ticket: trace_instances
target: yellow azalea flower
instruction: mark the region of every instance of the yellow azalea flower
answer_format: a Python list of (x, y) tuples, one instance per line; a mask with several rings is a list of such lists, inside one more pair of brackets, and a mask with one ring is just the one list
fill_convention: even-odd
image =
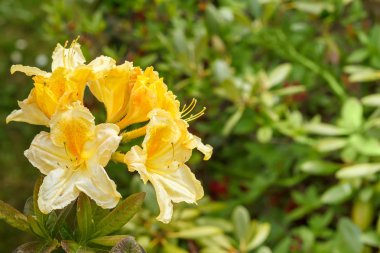
[(11, 121), (20, 121), (40, 125), (49, 125), (49, 121), (53, 114), (61, 107), (76, 101), (82, 101), (86, 83), (91, 73), (91, 69), (83, 65), (85, 60), (81, 51), (79, 43), (73, 42), (70, 48), (67, 49), (58, 44), (53, 53), (52, 73), (46, 72), (34, 67), (15, 65), (11, 67), (11, 73), (18, 71), (25, 73), (26, 75), (33, 76), (34, 83), (34, 87), (31, 91), (27, 99), (19, 102), (20, 109), (12, 112), (6, 119), (7, 123)]
[(91, 80), (88, 84), (91, 91), (97, 99), (105, 105), (107, 114), (107, 122), (116, 122), (126, 115), (128, 110), (128, 104), (132, 87), (134, 86), (137, 76), (142, 74), (140, 67), (133, 67), (132, 63), (126, 61), (124, 64), (117, 66), (112, 58), (104, 56), (100, 56), (93, 61), (88, 65), (94, 72), (94, 80)]
[(109, 161), (112, 154), (117, 148), (121, 139), (118, 135), (119, 129), (115, 124), (107, 123), (95, 125), (93, 116), (87, 108), (76, 102), (65, 110), (59, 111), (53, 116), (50, 122), (51, 133), (42, 132), (35, 137), (29, 149), (25, 151), (25, 155), (33, 165), (46, 175), (40, 188), (38, 196), (38, 205), (43, 213), (48, 213), (53, 210), (63, 208), (78, 197), (80, 192), (84, 193), (94, 200), (97, 204), (103, 208), (114, 208), (122, 196), (117, 192), (115, 183), (109, 178), (104, 168)]
[(195, 177), (189, 168), (185, 163), (191, 157), (192, 151), (195, 147), (205, 155), (204, 160), (210, 159), (212, 152), (212, 147), (209, 145), (204, 145), (199, 138), (189, 133), (187, 129), (188, 125), (184, 120), (172, 117), (170, 113), (161, 109), (155, 109), (149, 113), (150, 120), (147, 126), (146, 135), (141, 147), (139, 146), (133, 146), (129, 152), (125, 154), (124, 161), (128, 166), (129, 172), (137, 171), (144, 182), (150, 181), (155, 189), (158, 203), (160, 208), (160, 213), (157, 219), (167, 224), (171, 219), (173, 211), (173, 207), (172, 202), (178, 203), (184, 201), (188, 203), (193, 203), (202, 198), (204, 193), (201, 184)]
[(132, 124), (143, 122), (149, 120), (148, 115), (153, 109), (158, 108), (168, 111), (175, 117), (180, 117), (179, 103), (176, 99), (176, 96), (170, 91), (168, 89), (162, 78), (159, 78), (158, 74), (153, 69), (153, 67), (148, 67), (143, 74), (137, 76), (137, 80), (131, 90), (131, 92), (127, 107), (127, 113), (123, 119), (116, 124), (122, 129), (123, 129)]

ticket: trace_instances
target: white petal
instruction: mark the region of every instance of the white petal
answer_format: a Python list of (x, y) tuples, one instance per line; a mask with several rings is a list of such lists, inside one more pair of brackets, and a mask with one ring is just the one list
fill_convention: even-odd
[(171, 202), (179, 203), (183, 201), (189, 203), (195, 203), (198, 199), (202, 198), (204, 194), (203, 189), (200, 182), (195, 177), (195, 176), (187, 166), (184, 163), (179, 169), (172, 173), (168, 174), (150, 174), (149, 179), (153, 185), (155, 189), (158, 203), (160, 208), (160, 213), (157, 219), (167, 224), (171, 219), (173, 211), (173, 206)]
[(75, 188), (75, 180), (76, 174), (74, 171), (60, 168), (52, 171), (45, 177), (39, 191), (38, 200), (38, 205), (40, 209), (43, 213), (49, 213), (53, 210), (57, 209), (61, 209), (77, 198), (79, 194), (79, 190)]
[(10, 70), (11, 74), (12, 74), (18, 71), (21, 72), (22, 72), (28, 76), (41, 76), (48, 77), (52, 74), (44, 71), (43, 71), (36, 67), (33, 67), (21, 65), (12, 65)]
[(128, 170), (131, 172), (137, 171), (140, 175), (145, 184), (148, 181), (149, 177), (147, 170), (145, 166), (146, 161), (147, 157), (143, 150), (138, 146), (134, 146), (125, 154), (124, 158), (124, 162), (128, 165)]
[(48, 126), (49, 124), (49, 119), (39, 108), (32, 98), (30, 94), (29, 97), (23, 101), (19, 101), (18, 104), (21, 109), (17, 110), (14, 110), (11, 114), (7, 116), (6, 121), (7, 124), (11, 121), (25, 122), (31, 124)]
[(99, 165), (90, 166), (86, 171), (82, 171), (80, 176), (75, 184), (78, 189), (83, 192), (96, 202), (100, 207), (109, 209), (115, 207), (121, 197), (120, 193), (116, 189), (116, 185), (113, 180), (110, 179), (105, 171), (105, 169)]
[(88, 64), (88, 66), (92, 68), (94, 72), (106, 71), (111, 69), (116, 66), (116, 61), (110, 57), (104, 56), (99, 56)]
[(67, 49), (58, 44), (57, 45), (52, 55), (53, 62), (52, 63), (52, 71), (60, 67), (69, 68), (67, 69), (72, 69), (84, 64), (85, 63), (85, 59), (80, 48), (80, 44), (75, 42), (73, 42), (73, 44), (68, 48)]
[(85, 144), (84, 150), (89, 153), (89, 157), (90, 163), (94, 163), (102, 165), (104, 167), (107, 165), (111, 157), (112, 153), (114, 153), (118, 147), (122, 137), (117, 135), (120, 131), (118, 126), (114, 124), (108, 123), (104, 123), (96, 126), (95, 129), (95, 138)]
[(70, 162), (65, 150), (63, 147), (58, 147), (52, 143), (50, 138), (50, 134), (46, 132), (41, 132), (34, 138), (29, 149), (24, 152), (25, 156), (26, 156), (33, 166), (40, 170), (40, 172), (46, 175), (51, 171), (60, 168), (70, 167)]
[(195, 141), (195, 148), (200, 151), (200, 152), (204, 154), (204, 160), (208, 160), (210, 159), (213, 152), (213, 149), (211, 145), (207, 144), (203, 144), (200, 138), (194, 135), (192, 135)]

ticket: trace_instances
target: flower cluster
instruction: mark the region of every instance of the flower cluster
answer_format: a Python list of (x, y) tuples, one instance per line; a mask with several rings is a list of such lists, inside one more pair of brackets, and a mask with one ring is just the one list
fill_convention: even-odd
[[(180, 103), (151, 66), (143, 70), (129, 62), (118, 65), (111, 57), (101, 56), (87, 64), (78, 43), (74, 41), (68, 49), (58, 44), (52, 55), (52, 72), (46, 72), (34, 67), (15, 65), (11, 67), (11, 73), (18, 71), (33, 77), (34, 87), (27, 98), (19, 103), (20, 109), (13, 111), (7, 118), (7, 122), (18, 121), (47, 126), (50, 132), (43, 131), (35, 137), (25, 155), (29, 160), (45, 176), (38, 195), (38, 206), (43, 213), (48, 213), (53, 210), (63, 208), (78, 197), (79, 193), (83, 192), (103, 208), (112, 208), (116, 206), (121, 197), (113, 180), (108, 177), (105, 167), (111, 159), (126, 164), (130, 172), (138, 171), (144, 183), (150, 182), (155, 189), (160, 212), (157, 219), (166, 223), (170, 221), (173, 210), (172, 202), (183, 202), (194, 203), (203, 196), (203, 188), (186, 164), (195, 148), (204, 154), (204, 160), (209, 159), (212, 153), (212, 146), (203, 144), (199, 138), (188, 131), (188, 122), (202, 115), (204, 110), (194, 115), (190, 113), (194, 108), (196, 100), (181, 109)], [(106, 122), (96, 125), (94, 116), (83, 102), (86, 87), (106, 107)], [(145, 136), (141, 145), (133, 146), (126, 154), (116, 151), (123, 143), (140, 136)], [(136, 123), (143, 126), (136, 129)]]

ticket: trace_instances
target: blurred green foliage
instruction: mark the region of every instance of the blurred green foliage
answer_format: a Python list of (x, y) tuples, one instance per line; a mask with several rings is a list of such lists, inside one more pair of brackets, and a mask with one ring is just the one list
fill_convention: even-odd
[[(39, 128), (15, 123), (5, 125), (5, 118), (28, 93), (32, 84), (30, 80), (22, 75), (9, 76), (10, 65), (18, 63), (48, 68), (50, 54), (55, 44), (74, 39), (79, 35), (83, 50), (89, 60), (103, 53), (122, 62), (127, 59), (142, 67), (153, 65), (181, 101), (190, 101), (193, 96), (199, 100), (199, 107), (207, 106), (206, 115), (192, 123), (192, 131), (214, 146), (214, 156), (206, 163), (198, 163), (202, 158), (195, 153), (190, 163), (211, 199), (200, 203), (199, 207), (177, 206), (177, 215), (170, 225), (161, 225), (153, 219), (157, 213), (152, 194), (146, 198), (146, 210), (125, 227), (150, 252), (258, 252), (262, 253), (315, 252), (359, 253), (378, 252), (380, 245), (379, 195), (380, 145), (380, 92), (378, 85), (380, 78), (380, 2), (376, 0), (367, 1), (353, 0), (263, 0), (175, 1), (171, 0), (103, 1), (92, 0), (20, 1), (2, 0), (0, 4), (0, 24), (3, 36), (0, 41), (2, 91), (0, 95), (1, 123), (0, 181), (1, 185), (0, 198), (20, 209), (31, 193), (37, 172), (22, 155)], [(123, 167), (113, 164), (109, 170), (124, 196), (141, 187)], [(8, 252), (28, 239), (0, 222), (0, 252)], [(94, 101), (87, 101), (89, 107), (100, 108)], [(186, 217), (179, 215), (182, 211), (190, 216)], [(253, 243), (258, 234), (261, 239)], [(260, 221), (251, 221), (251, 216)]]

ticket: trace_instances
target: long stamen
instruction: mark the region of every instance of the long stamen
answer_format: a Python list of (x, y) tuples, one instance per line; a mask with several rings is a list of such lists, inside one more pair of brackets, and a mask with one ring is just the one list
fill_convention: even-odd
[(188, 118), (184, 119), (186, 122), (189, 122), (194, 120), (202, 116), (202, 114), (203, 116), (206, 109), (206, 107), (203, 107), (203, 109), (201, 111), (194, 115), (191, 114)]
[(197, 101), (197, 100), (193, 98), (191, 102), (188, 106), (185, 104), (182, 109), (181, 113), (181, 117), (185, 117), (187, 115), (195, 108)]

